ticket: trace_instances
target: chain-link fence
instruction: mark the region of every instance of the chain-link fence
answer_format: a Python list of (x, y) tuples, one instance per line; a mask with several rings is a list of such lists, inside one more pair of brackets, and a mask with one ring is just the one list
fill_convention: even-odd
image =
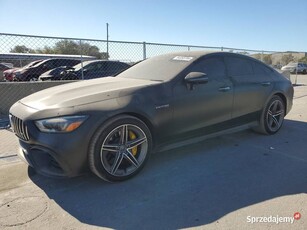
[(290, 62), (296, 62), (307, 57), (305, 52), (281, 52), (258, 50), (239, 49), (235, 48), (186, 45), (165, 44), (141, 42), (131, 42), (85, 39), (20, 35), (16, 34), (8, 34), (0, 33), (0, 63), (2, 63), (0, 73), (0, 81), (18, 81), (41, 80), (73, 80), (88, 79), (112, 75), (128, 67), (132, 64), (150, 57), (166, 53), (181, 51), (192, 51), (196, 50), (211, 51), (222, 51), (239, 53), (251, 56), (277, 68), (280, 68)]
[[(277, 68), (278, 68), (292, 61), (297, 62), (307, 57), (305, 52), (281, 52), (257, 50), (239, 49), (235, 48), (169, 44), (165, 44), (142, 42), (132, 42), (84, 39), (57, 37), (33, 36), (25, 35), (0, 33), (0, 82), (0, 96), (1, 104), (0, 113), (8, 114), (7, 108), (15, 101), (27, 95), (47, 87), (54, 86), (49, 82), (53, 80), (63, 83), (65, 82), (61, 80), (76, 80), (89, 79), (113, 75), (125, 69), (129, 68), (132, 64), (150, 57), (171, 52), (186, 51), (221, 51), (239, 53), (251, 56)], [(23, 84), (21, 88), (18, 84), (31, 81), (31, 85)], [(291, 76), (293, 82), (297, 83), (297, 77)]]

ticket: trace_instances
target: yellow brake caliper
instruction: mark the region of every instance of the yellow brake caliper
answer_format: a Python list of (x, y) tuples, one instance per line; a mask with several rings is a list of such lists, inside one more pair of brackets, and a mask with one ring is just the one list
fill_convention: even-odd
[[(136, 139), (136, 136), (134, 132), (130, 131), (129, 132), (129, 136), (130, 140), (132, 140)], [(132, 153), (135, 157), (137, 153), (137, 146), (133, 148), (132, 149)]]

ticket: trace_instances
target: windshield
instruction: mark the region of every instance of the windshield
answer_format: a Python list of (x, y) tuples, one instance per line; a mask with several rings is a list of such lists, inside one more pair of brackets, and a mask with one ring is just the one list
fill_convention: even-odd
[(41, 62), (43, 60), (38, 60), (31, 62), (23, 67), (24, 68), (28, 68), (33, 66)]
[(190, 56), (181, 56), (171, 55), (167, 55), (157, 56), (143, 61), (131, 67), (125, 71), (116, 76), (117, 77), (127, 78), (140, 79), (156, 81), (167, 81), (172, 79), (193, 62), (197, 58)]
[(93, 61), (86, 61), (84, 62), (82, 64), (82, 62), (74, 66), (73, 67), (75, 71), (79, 71), (81, 69), (83, 68), (81, 67), (86, 68), (84, 67)]

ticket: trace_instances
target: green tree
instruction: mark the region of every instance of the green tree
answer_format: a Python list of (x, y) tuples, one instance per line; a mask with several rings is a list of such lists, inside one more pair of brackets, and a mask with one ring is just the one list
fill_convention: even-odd
[(261, 54), (259, 53), (255, 53), (257, 54), (254, 54), (251, 56), (258, 60), (261, 60)]
[(291, 62), (294, 61), (294, 56), (291, 54), (284, 54), (281, 59), (282, 64), (285, 65), (286, 65)]
[(44, 46), (44, 48), (39, 48), (35, 50), (35, 53), (44, 54), (54, 54), (54, 49), (53, 48), (48, 46)]
[(58, 54), (79, 55), (84, 55), (93, 56), (99, 59), (108, 59), (109, 55), (105, 52), (100, 52), (99, 48), (98, 47), (85, 42), (81, 42), (81, 45), (79, 42), (65, 39), (58, 42), (52, 47), (48, 46), (44, 46), (43, 48), (38, 48), (35, 50), (29, 48), (23, 45), (17, 46), (10, 50), (10, 52), (19, 53), (31, 53), (50, 54)]
[(73, 41), (67, 40), (63, 40), (56, 43), (53, 49), (54, 49), (54, 53), (59, 54), (67, 54), (76, 55), (80, 54), (80, 47), (78, 43)]
[(99, 48), (96, 46), (91, 45), (87, 43), (81, 43), (81, 50), (79, 50), (83, 53), (81, 54), (92, 56), (98, 57), (96, 58), (101, 59), (108, 59), (109, 57), (106, 52), (100, 52)]
[(16, 46), (12, 49), (9, 51), (12, 53), (35, 53), (35, 51), (33, 49), (29, 48), (24, 45), (18, 45)]
[(307, 63), (307, 56), (304, 57), (300, 59), (299, 58), (299, 62)]
[(263, 62), (267, 64), (267, 65), (271, 65), (272, 63), (272, 58), (270, 54), (266, 54), (264, 55), (263, 56)]

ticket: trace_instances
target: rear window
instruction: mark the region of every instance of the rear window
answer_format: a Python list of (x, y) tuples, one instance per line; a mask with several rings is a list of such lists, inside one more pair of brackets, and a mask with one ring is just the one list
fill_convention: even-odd
[(272, 70), (260, 63), (255, 62), (253, 63), (254, 65), (254, 70), (255, 74), (268, 74), (272, 73)]

